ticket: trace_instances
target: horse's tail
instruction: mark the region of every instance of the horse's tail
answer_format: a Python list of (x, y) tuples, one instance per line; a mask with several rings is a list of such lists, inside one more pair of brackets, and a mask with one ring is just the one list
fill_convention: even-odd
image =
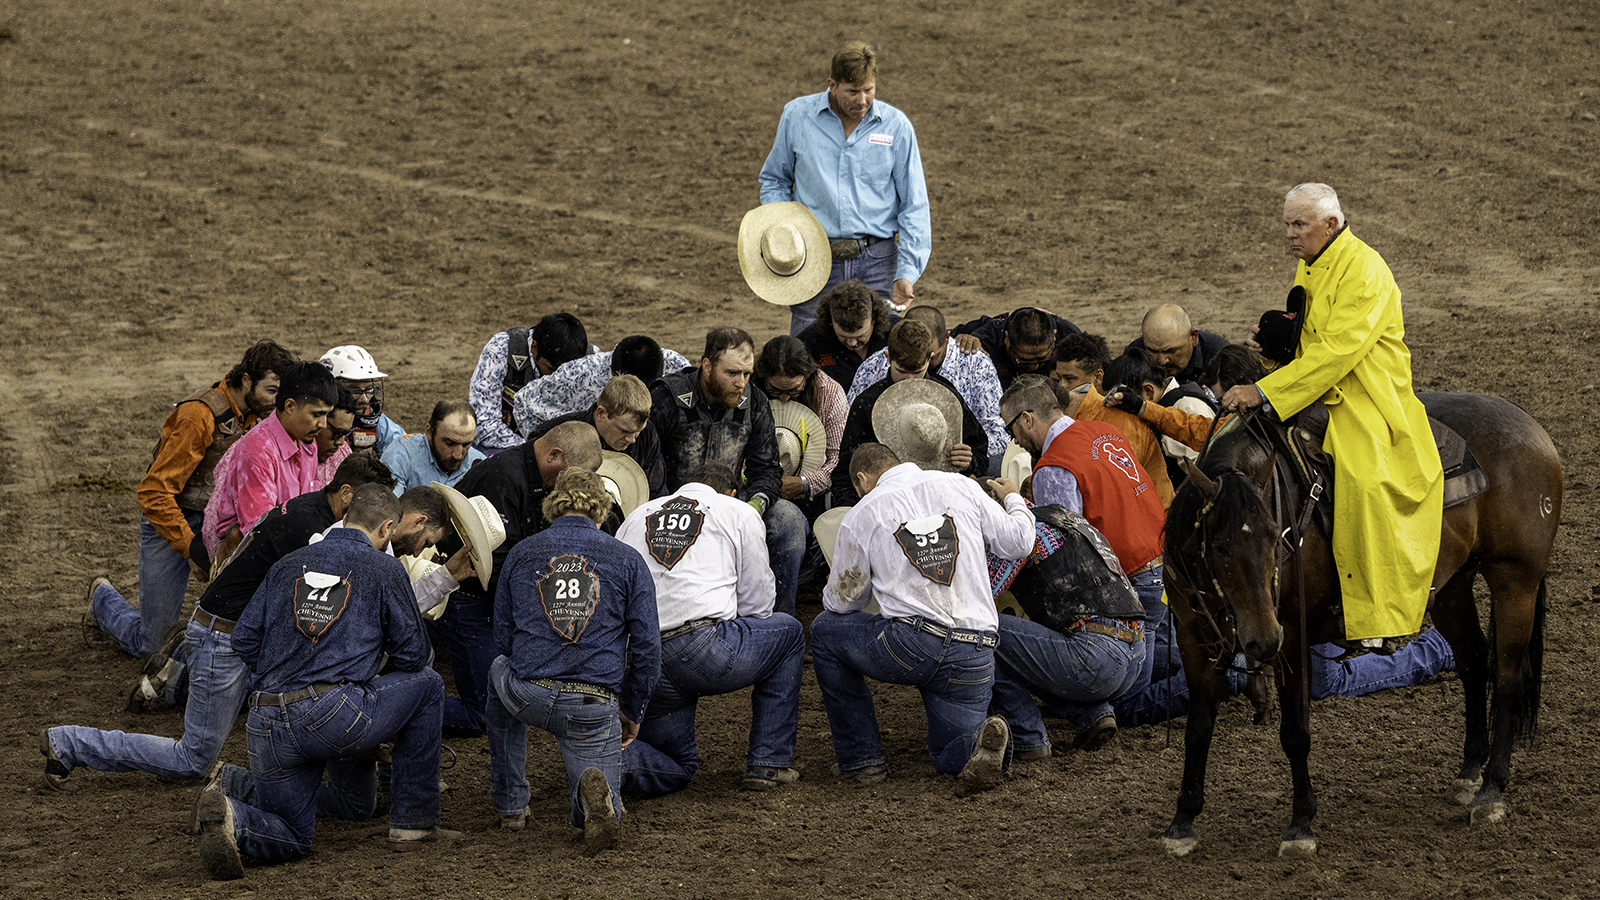
[[(1530, 745), (1537, 735), (1538, 716), (1542, 698), (1542, 676), (1547, 605), (1547, 580), (1542, 577), (1536, 594), (1529, 640), (1524, 653), (1520, 674), (1521, 694), (1517, 697), (1503, 697), (1496, 691), (1491, 715), (1497, 719), (1501, 715), (1512, 715), (1511, 727), (1513, 738), (1525, 746)], [(1491, 615), (1489, 672), (1495, 671), (1499, 649), (1493, 616)]]
[(1536, 736), (1542, 691), (1542, 675), (1547, 607), (1547, 578), (1541, 578), (1535, 604), (1533, 625), (1522, 669), (1522, 703), (1518, 720), (1515, 724), (1515, 732), (1525, 746), (1531, 743)]

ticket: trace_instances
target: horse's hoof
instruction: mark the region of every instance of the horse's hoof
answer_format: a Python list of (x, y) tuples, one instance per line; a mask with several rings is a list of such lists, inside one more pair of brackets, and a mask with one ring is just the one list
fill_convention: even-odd
[(1193, 836), (1180, 838), (1163, 837), (1162, 842), (1164, 848), (1168, 855), (1177, 858), (1186, 857), (1198, 846), (1198, 838)]
[(1278, 858), (1289, 859), (1307, 859), (1315, 856), (1317, 852), (1317, 842), (1315, 838), (1302, 838), (1304, 839), (1289, 840), (1281, 842), (1278, 854)]
[(1482, 783), (1481, 777), (1473, 780), (1457, 779), (1452, 784), (1452, 789), (1451, 799), (1456, 803), (1463, 806), (1470, 806), (1473, 802)]
[(1470, 824), (1474, 826), (1494, 824), (1502, 822), (1508, 817), (1508, 810), (1505, 802), (1497, 801), (1472, 807), (1470, 815)]

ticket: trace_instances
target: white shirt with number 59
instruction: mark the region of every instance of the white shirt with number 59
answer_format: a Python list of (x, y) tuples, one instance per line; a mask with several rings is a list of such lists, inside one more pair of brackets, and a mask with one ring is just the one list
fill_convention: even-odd
[[(1035, 548), (1035, 517), (1019, 494), (1008, 495), (1003, 509), (972, 479), (951, 473), (924, 471), (909, 462), (885, 470), (872, 490), (841, 519), (830, 576), (823, 593), (824, 608), (836, 612), (860, 611), (875, 594), (884, 618), (920, 616), (943, 626), (991, 632), (998, 630), (998, 614), (990, 595), (986, 551), (1009, 560), (1023, 559)], [(947, 515), (955, 522), (956, 554), (948, 586), (927, 576), (913, 562), (895, 534), (905, 525)]]

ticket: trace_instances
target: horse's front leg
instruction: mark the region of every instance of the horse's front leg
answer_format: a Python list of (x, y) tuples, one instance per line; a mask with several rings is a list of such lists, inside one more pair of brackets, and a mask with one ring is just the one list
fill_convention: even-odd
[[(1197, 626), (1192, 617), (1179, 614), (1178, 636), (1189, 693), (1189, 702), (1185, 732), (1184, 772), (1175, 815), (1164, 834), (1162, 842), (1167, 854), (1177, 857), (1186, 856), (1195, 849), (1199, 841), (1193, 826), (1195, 818), (1202, 812), (1205, 800), (1204, 791), (1210, 749), (1214, 731), (1217, 708), (1228, 692), (1225, 672), (1208, 660), (1193, 631)], [(1169, 581), (1169, 600), (1176, 596)], [(1178, 613), (1178, 603), (1173, 603), (1174, 612)]]
[(1301, 649), (1304, 636), (1292, 631), (1284, 642), (1283, 655), (1273, 667), (1277, 676), (1281, 713), (1280, 736), (1281, 746), (1290, 764), (1293, 787), (1293, 808), (1291, 822), (1281, 839), (1278, 856), (1285, 858), (1306, 858), (1317, 853), (1317, 840), (1311, 824), (1318, 808), (1315, 793), (1309, 774), (1308, 761), (1310, 743), (1308, 688), (1310, 676), (1307, 660)]

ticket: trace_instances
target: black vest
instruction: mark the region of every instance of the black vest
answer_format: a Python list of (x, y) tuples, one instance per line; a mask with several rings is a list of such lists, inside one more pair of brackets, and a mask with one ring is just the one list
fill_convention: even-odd
[(1010, 588), (1030, 619), (1057, 631), (1063, 631), (1082, 618), (1089, 616), (1125, 619), (1145, 619), (1144, 608), (1109, 543), (1087, 520), (1059, 505), (1045, 505), (1034, 508), (1035, 518), (1062, 539), (1062, 547), (1043, 560), (1023, 567)]

